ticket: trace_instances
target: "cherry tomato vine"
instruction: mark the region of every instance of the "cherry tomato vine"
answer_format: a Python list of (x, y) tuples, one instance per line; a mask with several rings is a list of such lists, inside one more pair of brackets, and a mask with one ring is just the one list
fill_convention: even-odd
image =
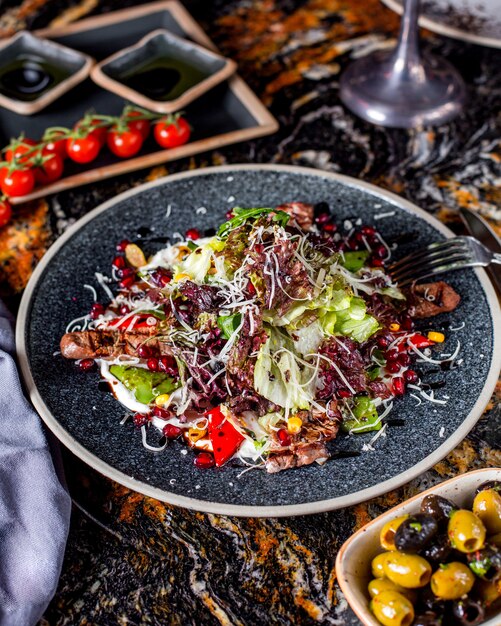
[(9, 145), (2, 150), (3, 158), (0, 162), (0, 228), (8, 223), (12, 215), (12, 209), (8, 199), (12, 197), (20, 197), (30, 194), (36, 185), (48, 185), (60, 179), (64, 172), (64, 163), (67, 158), (79, 164), (93, 163), (105, 145), (118, 158), (130, 158), (139, 153), (153, 126), (153, 136), (156, 142), (161, 148), (168, 149), (180, 146), (189, 141), (192, 128), (181, 113), (167, 115), (154, 113), (138, 107), (126, 105), (120, 116), (110, 116), (89, 112), (70, 129), (56, 126), (46, 129), (41, 140), (36, 141), (23, 135), (10, 141)]

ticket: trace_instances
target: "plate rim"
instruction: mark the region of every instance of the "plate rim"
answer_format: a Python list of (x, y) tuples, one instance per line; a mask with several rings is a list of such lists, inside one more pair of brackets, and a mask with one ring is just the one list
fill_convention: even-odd
[[(34, 292), (48, 265), (58, 252), (80, 229), (97, 216), (124, 200), (169, 182), (216, 173), (232, 174), (237, 171), (271, 171), (320, 177), (366, 191), (418, 216), (427, 222), (448, 238), (454, 236), (453, 232), (433, 216), (404, 198), (370, 183), (337, 173), (299, 166), (270, 164), (234, 164), (183, 171), (131, 188), (99, 205), (70, 226), (49, 248), (36, 267), (23, 293), (17, 317), (15, 338), (17, 357), (23, 379), (31, 401), (45, 424), (63, 444), (79, 458), (103, 475), (130, 489), (169, 504), (202, 512), (243, 517), (285, 517), (314, 514), (349, 507), (397, 488), (426, 471), (441, 460), (465, 438), (481, 416), (492, 395), (499, 376), (494, 357), (483, 387), (472, 408), (460, 426), (436, 450), (406, 471), (375, 485), (344, 496), (297, 504), (252, 506), (209, 501), (176, 494), (136, 479), (113, 467), (91, 452), (75, 439), (57, 420), (41, 398), (32, 375), (26, 351), (25, 333), (28, 321), (28, 313)], [(501, 353), (501, 309), (493, 287), (484, 269), (474, 269), (488, 302), (493, 328), (493, 354)]]
[[(418, 22), (420, 26), (440, 35), (444, 35), (451, 38), (476, 44), (494, 48), (501, 48), (501, 38), (486, 37), (479, 35), (471, 34), (466, 31), (450, 26), (444, 25), (421, 13), (418, 18)], [(398, 0), (381, 0), (389, 9), (401, 16), (403, 12), (403, 7)]]

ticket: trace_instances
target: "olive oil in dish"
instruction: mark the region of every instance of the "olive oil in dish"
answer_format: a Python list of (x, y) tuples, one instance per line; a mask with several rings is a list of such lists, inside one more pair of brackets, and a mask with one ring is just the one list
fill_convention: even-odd
[(117, 80), (152, 99), (164, 101), (175, 99), (208, 77), (207, 72), (183, 60), (166, 57), (155, 57), (116, 76)]
[(9, 63), (0, 68), (0, 93), (10, 98), (26, 102), (30, 102), (35, 100), (58, 84), (70, 77), (70, 72), (66, 69), (50, 62), (46, 59), (34, 54), (23, 53), (19, 55)]

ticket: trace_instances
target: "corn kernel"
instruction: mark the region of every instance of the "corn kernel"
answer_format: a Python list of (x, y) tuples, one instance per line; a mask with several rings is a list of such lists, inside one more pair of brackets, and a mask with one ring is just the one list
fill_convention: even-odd
[(302, 426), (302, 422), (301, 418), (297, 416), (292, 416), (294, 417), (290, 417), (287, 421), (287, 428), (288, 432), (292, 434), (296, 434), (300, 432)]
[(183, 273), (178, 273), (174, 275), (174, 281), (177, 282), (191, 278), (189, 274)]
[(169, 394), (159, 394), (155, 399), (155, 404), (160, 407), (161, 407), (165, 405), (169, 402), (170, 396)]
[(146, 259), (144, 254), (140, 247), (135, 244), (131, 243), (126, 246), (125, 251), (125, 256), (130, 265), (135, 268), (138, 268), (146, 264)]
[(432, 341), (436, 343), (443, 343), (445, 339), (445, 335), (443, 333), (439, 332), (432, 331), (427, 334), (427, 338), (431, 341)]
[(395, 332), (400, 330), (400, 324), (396, 323), (391, 323), (389, 326), (389, 330), (393, 332)]

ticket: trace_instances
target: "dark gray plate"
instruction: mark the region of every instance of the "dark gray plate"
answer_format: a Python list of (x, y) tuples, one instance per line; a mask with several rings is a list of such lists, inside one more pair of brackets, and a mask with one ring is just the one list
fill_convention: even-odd
[[(98, 391), (98, 374), (83, 374), (72, 363), (53, 355), (69, 321), (88, 312), (92, 299), (83, 284), (96, 284), (94, 272), (108, 273), (116, 242), (124, 238), (133, 239), (150, 228), (155, 236), (164, 236), (196, 226), (200, 231), (217, 225), (231, 206), (274, 206), (287, 201), (329, 202), (339, 220), (361, 216), (364, 223), (374, 223), (375, 217), (392, 211), (395, 215), (377, 220), (380, 230), (390, 240), (405, 234), (410, 241), (399, 249), (400, 255), (450, 235), (450, 231), (426, 213), (395, 195), (346, 177), (298, 167), (249, 165), (185, 172), (135, 188), (100, 206), (78, 222), (54, 244), (37, 268), (25, 292), (18, 319), (17, 340), (19, 359), (33, 402), (50, 429), (77, 455), (107, 476), (131, 488), (167, 502), (206, 511), (237, 515), (272, 516), (312, 513), (351, 505), (395, 488), (429, 468), (459, 443), (473, 426), (490, 398), (498, 373), (492, 354), (500, 351), (499, 306), (484, 272), (468, 270), (449, 275), (448, 280), (463, 297), (459, 308), (444, 319), (434, 318), (434, 329), (445, 322), (463, 329), (448, 333), (443, 352), (452, 352), (458, 339), (461, 343), (462, 366), (441, 376), (447, 383), (436, 395), (450, 397), (446, 406), (423, 403), (419, 407), (412, 397), (396, 401), (393, 416), (404, 420), (405, 426), (388, 428), (372, 450), (354, 458), (332, 459), (322, 467), (315, 465), (274, 475), (254, 470), (239, 476), (242, 468), (228, 467), (204, 472), (193, 467), (193, 453), (181, 454), (182, 444), (172, 444), (162, 453), (151, 453), (142, 446), (140, 433), (129, 423), (119, 426), (124, 410), (112, 397)], [(371, 438), (370, 434), (338, 439), (331, 447), (335, 452), (359, 450)], [(166, 219), (167, 206), (171, 206), (171, 215)], [(206, 213), (196, 211), (206, 206)]]

